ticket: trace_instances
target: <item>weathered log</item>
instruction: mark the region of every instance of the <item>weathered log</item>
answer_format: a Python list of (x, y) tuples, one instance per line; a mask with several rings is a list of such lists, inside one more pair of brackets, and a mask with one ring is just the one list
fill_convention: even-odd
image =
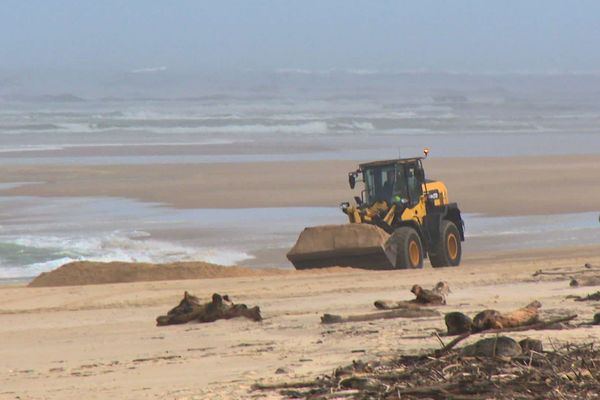
[(306, 381), (284, 382), (270, 384), (260, 383), (256, 383), (251, 387), (255, 390), (270, 390), (285, 389), (289, 389), (309, 387), (318, 386), (321, 382), (318, 380), (310, 380)]
[(573, 271), (566, 270), (564, 271), (544, 271), (541, 269), (538, 270), (533, 273), (532, 276), (535, 277), (542, 275), (555, 276), (565, 276), (583, 274), (591, 272), (600, 272), (600, 268), (586, 267), (586, 269)]
[(578, 296), (574, 296), (572, 297), (576, 300), (574, 301), (596, 301), (600, 300), (600, 291), (597, 291), (597, 292), (590, 294), (584, 297)]
[(471, 318), (464, 314), (459, 312), (452, 312), (445, 315), (445, 323), (447, 327), (447, 335), (453, 336), (472, 331), (473, 322)]
[(464, 333), (454, 339), (445, 346), (435, 351), (433, 356), (440, 357), (447, 353), (463, 340), (475, 334), (488, 334), (524, 331), (529, 330), (541, 330), (548, 329), (554, 325), (570, 321), (578, 317), (576, 314), (537, 323), (531, 325), (507, 328), (486, 330), (487, 331), (471, 332)]
[(424, 306), (445, 305), (447, 296), (451, 292), (448, 283), (444, 281), (439, 281), (432, 290), (424, 289), (419, 285), (413, 285), (411, 292), (415, 295), (415, 299), (408, 301), (401, 301), (379, 300), (375, 301), (374, 304), (376, 308), (385, 310), (400, 309), (415, 309)]
[(227, 295), (222, 296), (217, 293), (213, 294), (211, 302), (201, 304), (196, 296), (191, 295), (186, 291), (183, 298), (177, 306), (172, 309), (165, 315), (157, 317), (156, 321), (158, 326), (177, 324), (184, 324), (192, 321), (203, 322), (213, 322), (220, 319), (229, 319), (239, 317), (244, 317), (256, 321), (262, 321), (259, 307), (254, 307), (250, 308), (243, 304), (234, 304)]
[(473, 330), (478, 331), (507, 328), (533, 324), (539, 320), (539, 308), (541, 308), (541, 303), (537, 301), (533, 301), (533, 302), (522, 308), (506, 313), (501, 313), (496, 310), (485, 310), (477, 314), (473, 319)]
[(438, 316), (441, 314), (438, 311), (430, 309), (401, 309), (396, 310), (366, 314), (353, 315), (345, 317), (339, 315), (329, 314), (325, 314), (321, 317), (321, 321), (323, 324), (327, 324), (351, 322), (359, 322), (376, 320), (381, 319), (406, 318), (414, 318)]
[(377, 300), (373, 303), (377, 309), (383, 310), (406, 309), (420, 309), (424, 307), (432, 306), (432, 304), (424, 304), (418, 303), (414, 300), (406, 301)]
[(571, 277), (570, 286), (573, 287), (595, 286), (600, 286), (600, 276), (596, 275), (594, 276), (585, 276), (574, 278), (576, 277)]
[(519, 343), (518, 343), (513, 339), (507, 336), (497, 336), (482, 339), (472, 344), (466, 346), (461, 349), (461, 354), (470, 357), (515, 357), (521, 355), (523, 351)]

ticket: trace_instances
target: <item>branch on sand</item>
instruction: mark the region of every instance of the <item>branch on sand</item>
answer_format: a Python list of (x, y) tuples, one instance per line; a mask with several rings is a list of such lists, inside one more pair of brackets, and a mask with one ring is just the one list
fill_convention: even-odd
[(306, 381), (284, 382), (270, 384), (260, 383), (256, 383), (251, 387), (255, 390), (269, 390), (286, 389), (290, 389), (308, 387), (319, 385), (320, 381), (318, 380), (310, 380)]
[(475, 332), (470, 332), (464, 333), (457, 337), (442, 348), (435, 351), (433, 356), (439, 357), (447, 353), (459, 343), (472, 335), (479, 334), (491, 334), (532, 330), (543, 330), (551, 328), (554, 325), (570, 321), (578, 317), (576, 314), (565, 317), (563, 317), (528, 325), (498, 329), (492, 329)]
[(227, 295), (221, 295), (214, 293), (210, 302), (204, 303), (200, 303), (199, 299), (186, 291), (183, 298), (177, 306), (170, 310), (167, 314), (157, 317), (156, 321), (158, 326), (178, 324), (184, 324), (193, 321), (204, 323), (211, 322), (221, 319), (230, 319), (238, 317), (244, 317), (256, 321), (262, 321), (259, 307), (255, 306), (250, 308), (244, 304), (234, 304)]
[(407, 301), (402, 301), (380, 300), (374, 301), (374, 305), (377, 309), (382, 310), (410, 309), (421, 309), (424, 307), (429, 307), (439, 305), (437, 304), (424, 304), (418, 303), (413, 300)]
[(321, 317), (321, 321), (323, 324), (327, 324), (351, 322), (359, 322), (383, 319), (404, 318), (415, 318), (439, 316), (440, 314), (438, 311), (430, 309), (400, 309), (390, 311), (370, 313), (368, 314), (353, 315), (345, 317), (339, 315), (329, 314), (325, 314)]
[(568, 344), (549, 352), (533, 351), (513, 357), (466, 357), (455, 351), (440, 357), (410, 355), (366, 362), (354, 361), (352, 365), (336, 369), (333, 374), (322, 375), (310, 386), (283, 383), (276, 386), (254, 385), (262, 388), (281, 387), (278, 394), (286, 398), (324, 399), (349, 397), (359, 399), (443, 399), (480, 400), (492, 398), (533, 400), (540, 398), (540, 394), (559, 394), (561, 399), (568, 400), (596, 398), (600, 379), (600, 369), (596, 368), (600, 360), (600, 350), (594, 342), (581, 345)]
[(375, 307), (382, 310), (403, 309), (416, 309), (425, 306), (445, 305), (447, 296), (451, 292), (448, 283), (444, 281), (440, 281), (430, 290), (424, 289), (419, 285), (413, 285), (411, 292), (415, 295), (415, 299), (408, 301), (398, 301), (378, 300), (374, 302)]
[(531, 276), (536, 277), (542, 275), (568, 276), (569, 275), (583, 274), (591, 272), (600, 272), (600, 268), (587, 263), (584, 265), (584, 269), (575, 271), (566, 271), (568, 270), (561, 271), (559, 270), (545, 271), (541, 269), (538, 270)]
[(574, 298), (576, 302), (577, 301), (600, 301), (600, 291), (597, 291), (597, 292), (590, 294), (584, 297), (578, 296), (567, 296), (570, 298)]

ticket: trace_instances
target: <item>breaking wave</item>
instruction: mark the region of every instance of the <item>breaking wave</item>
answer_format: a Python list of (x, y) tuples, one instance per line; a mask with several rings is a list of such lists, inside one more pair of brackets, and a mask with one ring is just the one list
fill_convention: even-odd
[(96, 236), (83, 235), (74, 237), (56, 236), (25, 236), (0, 239), (0, 279), (31, 277), (53, 269), (68, 262), (85, 260), (107, 262), (115, 261), (130, 262), (166, 263), (182, 261), (203, 261), (223, 265), (232, 265), (254, 257), (246, 253), (226, 248), (195, 248), (169, 242), (151, 239), (147, 233), (139, 231), (127, 232), (116, 231), (108, 234)]

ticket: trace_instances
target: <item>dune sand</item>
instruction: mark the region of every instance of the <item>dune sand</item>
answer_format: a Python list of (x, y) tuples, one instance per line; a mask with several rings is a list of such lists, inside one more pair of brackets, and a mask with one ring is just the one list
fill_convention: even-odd
[(66, 264), (51, 271), (40, 274), (27, 285), (31, 287), (49, 287), (115, 283), (196, 279), (218, 278), (242, 276), (263, 276), (290, 273), (292, 270), (274, 269), (256, 269), (234, 266), (228, 267), (202, 262), (183, 262), (167, 264), (134, 263), (122, 262), (115, 262), (105, 263), (101, 262), (81, 261)]
[[(105, 399), (109, 397), (123, 399), (216, 399), (257, 398), (249, 389), (255, 381), (270, 382), (310, 378), (356, 359), (374, 359), (398, 354), (418, 353), (440, 347), (431, 333), (436, 329), (444, 330), (443, 317), (384, 320), (321, 326), (318, 318), (325, 312), (344, 315), (374, 311), (373, 302), (379, 299), (411, 299), (410, 287), (416, 282), (428, 288), (440, 280), (448, 281), (452, 291), (447, 306), (438, 307), (439, 311), (461, 311), (471, 315), (485, 307), (505, 311), (520, 307), (535, 299), (542, 303), (542, 319), (578, 313), (577, 322), (590, 321), (599, 306), (591, 302), (573, 302), (566, 295), (582, 295), (600, 289), (595, 287), (571, 288), (567, 277), (545, 276), (531, 277), (537, 269), (580, 269), (584, 262), (600, 265), (600, 247), (556, 249), (549, 253), (516, 253), (509, 257), (485, 261), (471, 260), (456, 268), (380, 272), (338, 269), (330, 273), (308, 271), (266, 276), (244, 276), (224, 278), (45, 288), (0, 287), (0, 398), (16, 398)], [(242, 319), (156, 328), (155, 318), (177, 304), (185, 289), (207, 301), (213, 292), (228, 294), (237, 302), (260, 306), (265, 319), (262, 324)], [(541, 339), (547, 347), (558, 341), (598, 341), (600, 327), (587, 326), (572, 330), (528, 331), (511, 334), (515, 338), (532, 337)], [(274, 374), (278, 368), (286, 368), (284, 374)]]

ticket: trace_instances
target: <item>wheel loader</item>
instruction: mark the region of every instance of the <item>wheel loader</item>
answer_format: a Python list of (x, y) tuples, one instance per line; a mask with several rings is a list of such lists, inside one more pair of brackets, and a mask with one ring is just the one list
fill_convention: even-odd
[(424, 157), (406, 158), (371, 162), (360, 164), (358, 169), (348, 174), (350, 188), (354, 189), (357, 182), (364, 182), (364, 189), (354, 198), (355, 206), (345, 202), (340, 204), (341, 210), (348, 216), (349, 223), (341, 225), (328, 225), (305, 228), (291, 250), (286, 254), (296, 269), (320, 268), (332, 266), (344, 266), (368, 269), (391, 269), (422, 268), (424, 259), (428, 258), (433, 267), (459, 266), (462, 253), (461, 243), (464, 239), (464, 225), (457, 203), (449, 203), (448, 192), (444, 182), (426, 179), (422, 162), (427, 156), (428, 150), (424, 149)]

